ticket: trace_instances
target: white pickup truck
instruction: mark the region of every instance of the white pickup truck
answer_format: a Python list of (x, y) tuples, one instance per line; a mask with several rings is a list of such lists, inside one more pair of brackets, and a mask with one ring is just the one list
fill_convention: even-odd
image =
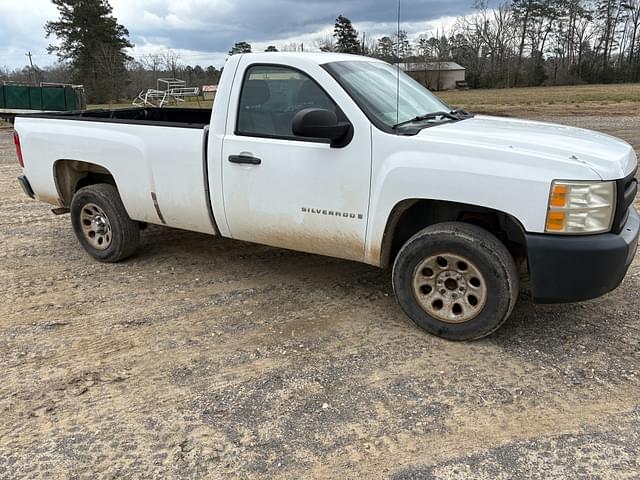
[(494, 333), (510, 315), (519, 295), (519, 271), (528, 268), (533, 301), (543, 303), (574, 302), (598, 297), (618, 287), (636, 254), (640, 223), (632, 204), (637, 191), (637, 158), (630, 144), (600, 133), (546, 123), (482, 116), (452, 109), (419, 84), (389, 64), (369, 58), (335, 54), (268, 53), (233, 56), (227, 61), (212, 110), (148, 108), (18, 116), (15, 126), (16, 148), (24, 173), (19, 179), (28, 196), (55, 205), (54, 213), (68, 213), (80, 244), (98, 261), (115, 262), (131, 256), (138, 246), (140, 229), (151, 223), (268, 245), (357, 261), (381, 267), (393, 266), (392, 283), (401, 308), (420, 328), (452, 340), (472, 340)]

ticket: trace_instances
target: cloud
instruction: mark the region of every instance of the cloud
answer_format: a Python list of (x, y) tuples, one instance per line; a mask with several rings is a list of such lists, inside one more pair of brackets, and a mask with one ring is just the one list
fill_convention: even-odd
[(45, 37), (44, 24), (48, 18), (56, 18), (57, 14), (56, 8), (48, 1), (28, 1), (0, 0), (0, 66), (19, 67), (26, 65), (28, 59), (25, 54), (30, 50), (34, 55), (34, 61), (41, 63), (50, 63), (45, 49), (50, 43)]
[[(171, 48), (181, 52), (184, 63), (221, 64), (226, 53), (236, 41), (249, 41), (257, 51), (270, 43), (279, 46), (292, 43), (304, 43), (307, 49), (313, 49), (316, 38), (330, 33), (336, 16), (342, 14), (352, 19), (357, 29), (373, 37), (392, 34), (396, 27), (397, 5), (394, 0), (310, 0), (302, 2), (295, 0), (111, 0), (115, 17), (129, 29), (132, 42), (136, 44), (134, 56), (160, 48)], [(56, 10), (49, 0), (0, 0), (0, 64), (15, 67), (25, 65), (25, 51), (34, 51), (36, 63), (51, 64), (56, 58), (47, 55), (43, 26), (46, 21), (57, 18)], [(450, 18), (469, 13), (472, 8), (472, 0), (402, 0), (403, 28), (412, 36), (435, 30), (444, 22), (450, 24)]]

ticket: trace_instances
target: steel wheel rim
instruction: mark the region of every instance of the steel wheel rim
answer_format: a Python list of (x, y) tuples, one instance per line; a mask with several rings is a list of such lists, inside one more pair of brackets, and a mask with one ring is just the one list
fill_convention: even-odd
[(485, 279), (480, 270), (473, 262), (466, 258), (452, 253), (441, 253), (427, 258), (417, 265), (413, 275), (413, 289), (415, 297), (422, 309), (429, 315), (436, 319), (446, 323), (457, 324), (465, 323), (474, 319), (482, 312), (487, 300), (487, 285)]
[(108, 217), (100, 207), (92, 203), (88, 203), (81, 209), (80, 222), (84, 237), (91, 246), (98, 250), (104, 250), (108, 249), (112, 241), (112, 231)]

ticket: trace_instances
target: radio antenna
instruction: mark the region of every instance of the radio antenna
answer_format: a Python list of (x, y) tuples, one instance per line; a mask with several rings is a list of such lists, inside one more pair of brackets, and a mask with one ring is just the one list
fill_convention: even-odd
[(397, 80), (396, 111), (397, 113), (396, 124), (400, 124), (399, 115), (400, 93), (400, 54), (401, 46), (400, 48), (401, 18), (401, 0), (398, 0), (397, 32)]

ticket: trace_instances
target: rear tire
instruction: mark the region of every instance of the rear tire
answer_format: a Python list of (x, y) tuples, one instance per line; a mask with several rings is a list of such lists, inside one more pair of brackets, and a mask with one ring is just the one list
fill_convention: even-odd
[(424, 229), (409, 240), (402, 248), (396, 258), (393, 269), (393, 285), (396, 296), (403, 310), (419, 327), (434, 335), (450, 340), (463, 341), (479, 339), (490, 335), (500, 328), (510, 315), (517, 301), (519, 290), (519, 276), (514, 260), (502, 242), (492, 234), (476, 226), (462, 223), (442, 223)]
[(117, 189), (113, 185), (105, 184), (96, 184), (82, 188), (76, 192), (72, 200), (70, 209), (72, 225), (76, 236), (82, 246), (92, 257), (101, 262), (114, 263), (130, 257), (136, 250), (139, 243), (139, 223), (130, 219), (123, 205)]

